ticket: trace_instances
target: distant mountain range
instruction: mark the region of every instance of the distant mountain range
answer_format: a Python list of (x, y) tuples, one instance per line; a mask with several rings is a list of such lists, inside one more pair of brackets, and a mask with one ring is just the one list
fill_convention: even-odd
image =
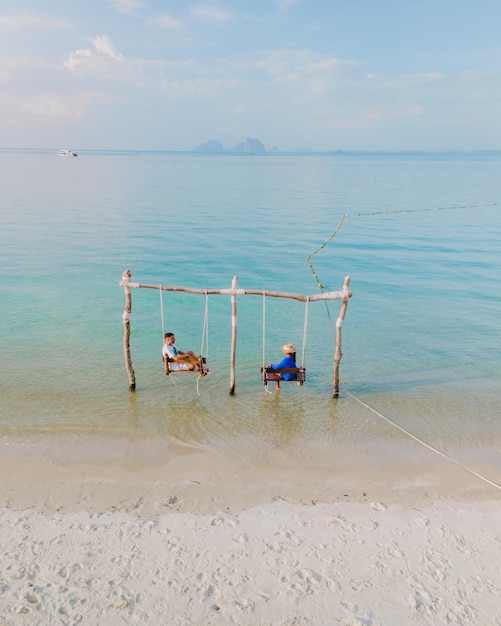
[[(278, 154), (287, 154), (279, 150), (278, 146), (273, 146), (271, 149), (267, 150), (262, 142), (258, 138), (247, 137), (245, 140), (238, 143), (232, 148), (225, 148), (219, 140), (213, 139), (206, 142), (194, 149), (193, 152), (218, 154), (217, 153), (227, 154), (232, 153), (255, 155)], [(294, 153), (315, 153), (317, 152), (307, 149), (296, 149)], [(328, 154), (345, 154), (340, 150), (328, 151)]]
[[(262, 142), (258, 139), (247, 137), (245, 141), (240, 142), (230, 149), (225, 149), (219, 140), (210, 140), (196, 148), (194, 152), (215, 153), (226, 153), (231, 152), (236, 153), (259, 154), (266, 154), (266, 149)], [(273, 148), (272, 151), (278, 151), (278, 148)]]

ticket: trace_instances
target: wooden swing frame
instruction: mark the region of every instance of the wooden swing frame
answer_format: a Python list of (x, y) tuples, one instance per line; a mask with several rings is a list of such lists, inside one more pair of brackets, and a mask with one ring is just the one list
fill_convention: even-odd
[[(339, 367), (342, 356), (341, 345), (342, 341), (341, 330), (345, 318), (348, 302), (352, 295), (349, 276), (345, 277), (343, 287), (340, 291), (331, 291), (309, 296), (298, 294), (273, 291), (238, 288), (238, 276), (233, 276), (231, 288), (215, 290), (188, 288), (186, 287), (144, 284), (131, 281), (132, 274), (130, 270), (125, 270), (118, 285), (123, 287), (125, 295), (125, 305), (122, 317), (124, 329), (123, 344), (126, 370), (128, 375), (130, 391), (136, 391), (136, 380), (132, 362), (130, 347), (130, 321), (132, 310), (132, 299), (131, 290), (135, 288), (158, 289), (164, 291), (175, 291), (198, 294), (213, 295), (229, 295), (231, 299), (231, 324), (232, 328), (230, 362), (230, 395), (234, 395), (236, 383), (236, 352), (237, 330), (237, 296), (246, 295), (256, 295), (268, 297), (285, 298), (308, 302), (332, 300), (341, 300), (342, 304), (336, 323), (336, 338), (334, 358), (333, 389), (333, 398), (339, 398)], [(305, 371), (301, 375), (304, 383)], [(203, 361), (199, 365), (203, 371)], [(201, 357), (196, 357), (194, 361), (200, 360)]]

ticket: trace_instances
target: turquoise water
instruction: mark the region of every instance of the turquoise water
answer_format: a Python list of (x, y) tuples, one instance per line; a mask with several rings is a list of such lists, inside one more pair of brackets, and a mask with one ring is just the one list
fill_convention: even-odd
[[(306, 256), (326, 289), (338, 291), (349, 274), (353, 293), (343, 328), (342, 388), (425, 441), (462, 460), (501, 464), (497, 452), (501, 439), (500, 342), (501, 264), (501, 155), (294, 155), (255, 157), (160, 153), (83, 153), (76, 159), (59, 159), (52, 153), (1, 153), (0, 257), (3, 269), (1, 291), (0, 436), (4, 442), (58, 435), (104, 441), (117, 434), (141, 443), (144, 458), (157, 458), (158, 441), (166, 455), (172, 439), (209, 447), (220, 454), (235, 455), (252, 464), (279, 456), (306, 465), (321, 464), (341, 449), (369, 452), (372, 446), (418, 452), (414, 442), (343, 392), (338, 401), (332, 399), (332, 370), (338, 302), (309, 304), (305, 353), (307, 386), (284, 385), (279, 398), (265, 393), (259, 372), (263, 360), (278, 361), (282, 342), (291, 341), (302, 351), (305, 305), (291, 300), (267, 299), (263, 357), (263, 298), (239, 296), (236, 396), (228, 396), (232, 305), (227, 295), (209, 297), (209, 376), (197, 385), (196, 376), (165, 377), (161, 360), (162, 326), (176, 333), (179, 348), (200, 351), (205, 309), (205, 296), (165, 292), (163, 322), (158, 290), (133, 289), (131, 350), (138, 392), (129, 393), (122, 348), (124, 293), (118, 285), (124, 269), (130, 268), (135, 282), (209, 289), (227, 289), (236, 274), (241, 288), (316, 294), (319, 290)], [(319, 250), (345, 216), (345, 220), (332, 241)], [(114, 455), (104, 444), (99, 454)]]

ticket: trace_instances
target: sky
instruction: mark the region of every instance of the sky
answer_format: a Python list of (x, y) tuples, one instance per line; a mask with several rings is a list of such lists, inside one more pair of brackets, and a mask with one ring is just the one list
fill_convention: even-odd
[(0, 0), (0, 149), (51, 148), (119, 150), (192, 150), (214, 138), (229, 150), (248, 137), (260, 139), (266, 149), (326, 151), (400, 151), (501, 150), (501, 0), (17, 0)]

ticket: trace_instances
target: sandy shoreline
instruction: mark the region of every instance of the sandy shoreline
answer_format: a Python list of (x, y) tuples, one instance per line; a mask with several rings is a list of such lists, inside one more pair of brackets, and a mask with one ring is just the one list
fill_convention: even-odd
[(337, 473), (320, 469), (292, 470), (249, 467), (235, 461), (233, 465), (201, 450), (177, 456), (165, 465), (135, 468), (74, 462), (63, 465), (2, 455), (0, 459), (0, 516), (3, 559), (0, 564), (0, 625), (83, 624), (112, 626), (116, 624), (261, 624), (265, 625), (334, 624), (361, 626), (416, 624), (501, 625), (499, 602), (501, 591), (501, 491), (444, 462), (422, 465), (415, 461), (393, 473), (346, 461)]

